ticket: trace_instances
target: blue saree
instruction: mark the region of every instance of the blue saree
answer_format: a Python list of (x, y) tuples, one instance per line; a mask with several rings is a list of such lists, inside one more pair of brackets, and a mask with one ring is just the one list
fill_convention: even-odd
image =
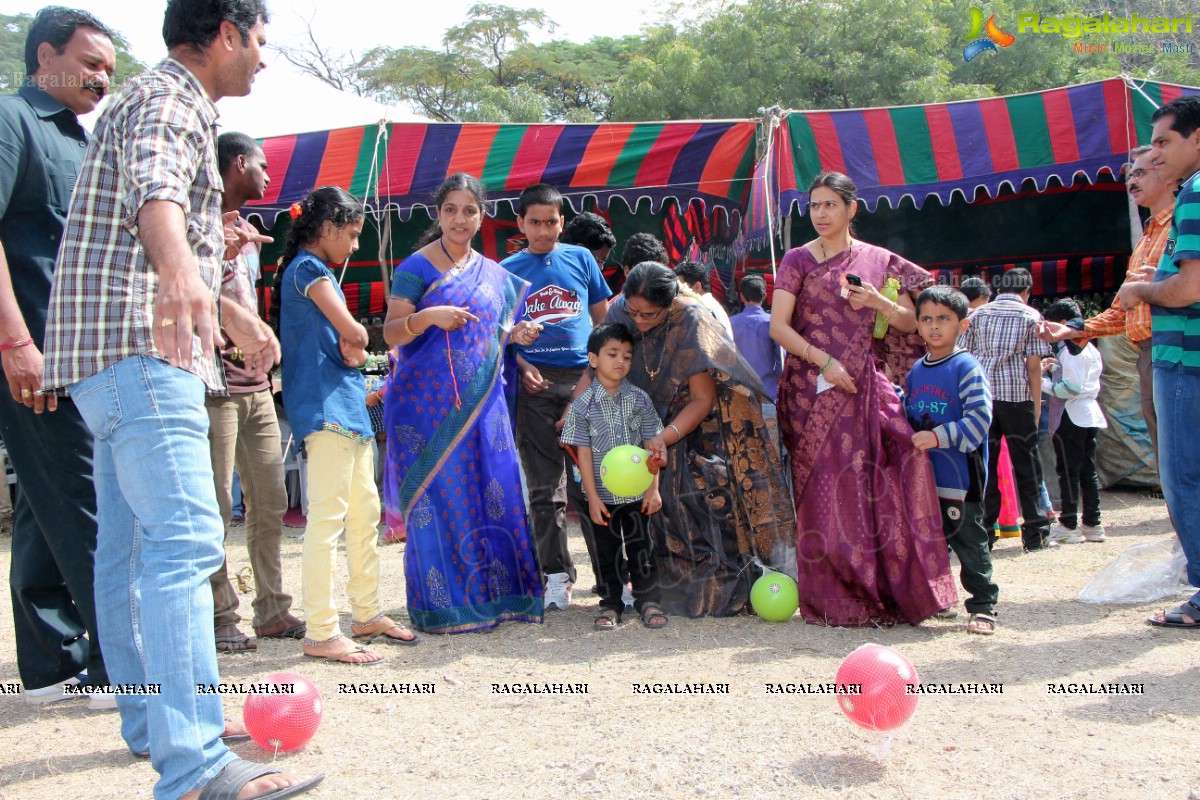
[(529, 284), (478, 254), (461, 269), (442, 274), (424, 256), (413, 255), (400, 266), (393, 280), (392, 296), (413, 302), (418, 310), (443, 304), (469, 308), (480, 320), (449, 332), (433, 326), (401, 349), (385, 389), (384, 402), (387, 443), (384, 501), (390, 532), (402, 528), (406, 536), (405, 566), (409, 617), (416, 628), (433, 633), (457, 633), (492, 628), (507, 620), (541, 623), (543, 589), (533, 543), (528, 531), (517, 457), (505, 393), (506, 343)]

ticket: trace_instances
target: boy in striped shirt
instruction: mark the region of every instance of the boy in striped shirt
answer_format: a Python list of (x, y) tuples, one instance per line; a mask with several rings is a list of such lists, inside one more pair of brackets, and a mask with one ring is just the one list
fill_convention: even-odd
[(929, 351), (913, 368), (907, 378), (905, 402), (907, 416), (915, 432), (912, 445), (929, 453), (940, 502), (944, 534), (961, 564), (960, 581), (970, 596), (964, 603), (970, 615), (967, 631), (988, 636), (995, 632), (994, 608), (998, 598), (998, 586), (992, 581), (992, 564), (988, 532), (983, 523), (983, 496), (987, 481), (988, 447), (987, 440), (992, 414), (992, 396), (987, 378), (977, 358), (955, 344), (967, 326), (968, 301), (962, 293), (946, 286), (935, 286), (921, 292), (916, 303), (917, 328)]

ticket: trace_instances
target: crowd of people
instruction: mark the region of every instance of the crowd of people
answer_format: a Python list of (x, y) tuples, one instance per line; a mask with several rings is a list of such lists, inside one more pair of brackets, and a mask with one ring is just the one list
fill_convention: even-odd
[[(249, 93), (265, 43), (266, 9), (259, 0), (170, 0), (163, 29), (169, 56), (115, 95), (89, 138), (77, 122), (106, 94), (115, 63), (114, 34), (90, 13), (52, 6), (33, 20), (26, 51), (29, 80), (0, 106), (13, 145), (0, 153), (0, 357), (9, 392), (0, 394), (0, 430), (19, 479), (10, 574), (20, 678), (31, 701), (56, 701), (72, 683), (91, 687), (93, 708), (117, 707), (126, 745), (160, 772), (155, 797), (290, 797), (318, 783), (237, 758), (225, 744), (245, 731), (195, 686), (219, 681), (218, 653), (249, 652), (261, 638), (299, 639), (303, 656), (366, 668), (387, 659), (370, 645), (418, 645), (419, 635), (382, 612), (378, 524), (403, 541), (409, 625), (426, 634), (486, 632), (505, 622), (537, 623), (570, 605), (579, 576), (567, 542), (567, 510), (577, 513), (596, 584), (595, 631), (612, 631), (629, 610), (650, 630), (678, 617), (728, 616), (750, 611), (750, 585), (764, 566), (796, 577), (803, 620), (829, 626), (913, 624), (958, 613), (949, 552), (958, 558), (970, 634), (994, 635), (1000, 594), (990, 560), (1001, 503), (997, 466), (1005, 439), (1017, 486), (1025, 552), (1105, 540), (1095, 459), (1102, 360), (1090, 337), (1123, 334), (1138, 346), (1143, 406), (1159, 452), (1163, 493), (1188, 560), (1188, 580), (1200, 588), (1200, 529), (1188, 511), (1200, 484), (1200, 449), (1192, 445), (1200, 355), (1200, 98), (1179, 98), (1156, 112), (1151, 146), (1134, 151), (1126, 186), (1152, 217), (1112, 308), (1088, 320), (1069, 298), (1036, 312), (1027, 270), (940, 287), (918, 264), (855, 237), (856, 186), (842, 173), (820, 173), (807, 191), (815, 238), (784, 255), (770, 295), (761, 275), (741, 280), (742, 310), (731, 317), (710, 290), (710, 266), (689, 260), (671, 266), (662, 243), (644, 232), (623, 243), (621, 292), (615, 299), (600, 269), (618, 243), (601, 216), (580, 213), (565, 227), (563, 196), (545, 183), (526, 187), (516, 205), (525, 248), (497, 264), (474, 249), (488, 200), (477, 177), (454, 173), (436, 192), (436, 223), (394, 273), (383, 331), (391, 369), (369, 396), (363, 374), (369, 333), (349, 312), (332, 265), (356, 251), (366, 211), (344, 188), (319, 186), (294, 206), (266, 323), (254, 299), (263, 237), (237, 211), (266, 192), (270, 165), (252, 137), (215, 131), (219, 98)], [(300, 620), (284, 590), (279, 548), (286, 497), (275, 390), (308, 461)], [(245, 493), (247, 550), (254, 574), (253, 639), (244, 633), (225, 561), (235, 464)], [(632, 444), (654, 476), (645, 490), (620, 494), (604, 481), (606, 455)], [(336, 595), (337, 540), (345, 536), (351, 635), (343, 634)], [(1154, 625), (1200, 629), (1200, 595), (1149, 620)], [(382, 407), (383, 492), (376, 491), (374, 408)], [(157, 694), (104, 694), (108, 684), (160, 686)]]

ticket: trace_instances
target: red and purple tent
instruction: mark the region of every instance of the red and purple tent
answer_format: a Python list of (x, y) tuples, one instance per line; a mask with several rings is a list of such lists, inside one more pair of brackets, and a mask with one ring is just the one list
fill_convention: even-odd
[(492, 200), (513, 201), (527, 185), (542, 182), (555, 186), (578, 211), (589, 196), (602, 211), (617, 197), (633, 209), (645, 198), (656, 212), (670, 198), (686, 208), (696, 200), (711, 214), (716, 210), (741, 215), (747, 203), (755, 156), (756, 121), (749, 120), (596, 124), (509, 124), (397, 123), (267, 138), (262, 142), (274, 179), (265, 198), (249, 205), (269, 223), (316, 186), (338, 184), (376, 208), (395, 208), (401, 220), (408, 220), (414, 208), (430, 206), (439, 183), (449, 174), (465, 171), (482, 179)]
[(894, 208), (907, 196), (919, 209), (930, 196), (947, 205), (957, 192), (970, 203), (981, 193), (992, 198), (1005, 186), (1018, 191), (1027, 179), (1043, 190), (1053, 177), (1068, 187), (1078, 175), (1092, 181), (1105, 172), (1118, 176), (1133, 146), (1148, 143), (1153, 110), (1179, 96), (1200, 94), (1200, 88), (1114, 77), (1108, 80), (1026, 94), (947, 103), (881, 108), (789, 112), (775, 131), (767, 170), (772, 180), (756, 182), (746, 228), (761, 237), (769, 207), (776, 219), (807, 207), (807, 186), (820, 171), (834, 170), (851, 176), (867, 209), (874, 210), (882, 199)]

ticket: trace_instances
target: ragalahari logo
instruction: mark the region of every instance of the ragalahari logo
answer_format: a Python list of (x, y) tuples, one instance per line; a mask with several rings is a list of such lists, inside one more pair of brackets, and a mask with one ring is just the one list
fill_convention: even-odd
[(964, 48), (963, 55), (964, 61), (969, 62), (980, 54), (986, 51), (998, 52), (996, 45), (1006, 48), (1015, 42), (1015, 37), (1001, 29), (996, 23), (994, 14), (988, 17), (985, 24), (983, 10), (977, 7), (970, 7), (970, 30), (964, 38), (971, 42)]

